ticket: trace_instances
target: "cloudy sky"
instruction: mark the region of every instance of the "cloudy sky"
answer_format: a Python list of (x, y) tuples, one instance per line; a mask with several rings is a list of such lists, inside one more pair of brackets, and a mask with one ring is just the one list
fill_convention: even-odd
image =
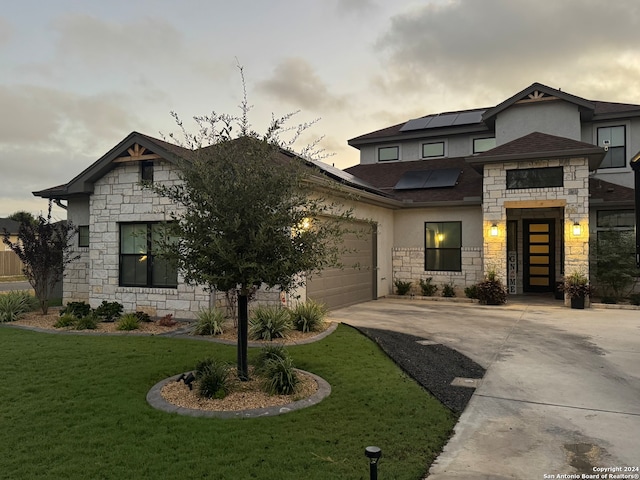
[(36, 214), (46, 209), (46, 200), (33, 198), (31, 192), (67, 182), (134, 130), (158, 137), (176, 130), (169, 111), (175, 111), (185, 119), (213, 111), (235, 113), (243, 95), (236, 62), (244, 65), (249, 101), (254, 106), (249, 119), (256, 130), (264, 131), (272, 114), (279, 116), (300, 109), (295, 123), (321, 119), (303, 139), (303, 143), (324, 135), (321, 146), (335, 155), (325, 160), (343, 169), (358, 162), (358, 151), (346, 145), (349, 138), (419, 116), (456, 109), (493, 106), (536, 81), (593, 100), (640, 103), (640, 42), (636, 36), (640, 25), (640, 3), (636, 0), (537, 0), (323, 0), (220, 1), (216, 0), (21, 0), (0, 2), (0, 217), (22, 209)]

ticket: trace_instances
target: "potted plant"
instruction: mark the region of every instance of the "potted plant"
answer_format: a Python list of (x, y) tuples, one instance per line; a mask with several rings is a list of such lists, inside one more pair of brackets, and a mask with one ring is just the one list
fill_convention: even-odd
[(590, 296), (593, 291), (588, 278), (582, 273), (577, 271), (565, 277), (563, 289), (571, 301), (571, 308), (576, 309), (584, 309), (585, 303), (585, 297)]

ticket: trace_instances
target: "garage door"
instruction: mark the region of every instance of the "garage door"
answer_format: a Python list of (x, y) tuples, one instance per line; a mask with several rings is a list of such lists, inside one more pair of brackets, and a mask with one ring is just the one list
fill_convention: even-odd
[[(344, 268), (332, 268), (326, 269), (310, 278), (307, 283), (307, 297), (325, 303), (330, 309), (334, 309), (374, 299), (376, 295), (374, 279), (376, 275), (375, 262), (376, 254), (375, 229), (372, 233), (370, 224), (354, 222), (353, 230), (359, 229), (363, 233), (358, 235), (354, 233), (345, 236), (342, 243), (348, 251), (340, 258)], [(360, 265), (354, 269), (353, 265)]]

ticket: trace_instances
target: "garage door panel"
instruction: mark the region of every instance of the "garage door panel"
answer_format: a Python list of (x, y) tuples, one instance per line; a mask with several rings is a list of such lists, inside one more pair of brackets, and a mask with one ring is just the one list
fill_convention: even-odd
[[(375, 257), (374, 253), (375, 245), (370, 227), (366, 224), (360, 222), (352, 224), (353, 228), (360, 228), (366, 233), (359, 235), (351, 234), (345, 236), (342, 243), (348, 251), (341, 256), (340, 261), (344, 268), (330, 268), (312, 276), (307, 283), (307, 297), (324, 303), (331, 309), (371, 300), (374, 296), (374, 289)], [(353, 268), (353, 265), (358, 265), (358, 268)]]

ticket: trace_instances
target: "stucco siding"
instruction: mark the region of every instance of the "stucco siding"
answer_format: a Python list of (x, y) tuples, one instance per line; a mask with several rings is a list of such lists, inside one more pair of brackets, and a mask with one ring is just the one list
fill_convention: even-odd
[(579, 111), (577, 106), (564, 101), (547, 101), (534, 104), (527, 104), (515, 105), (503, 111), (497, 115), (495, 129), (497, 146), (501, 145), (534, 132), (544, 133), (581, 141), (581, 128)]

